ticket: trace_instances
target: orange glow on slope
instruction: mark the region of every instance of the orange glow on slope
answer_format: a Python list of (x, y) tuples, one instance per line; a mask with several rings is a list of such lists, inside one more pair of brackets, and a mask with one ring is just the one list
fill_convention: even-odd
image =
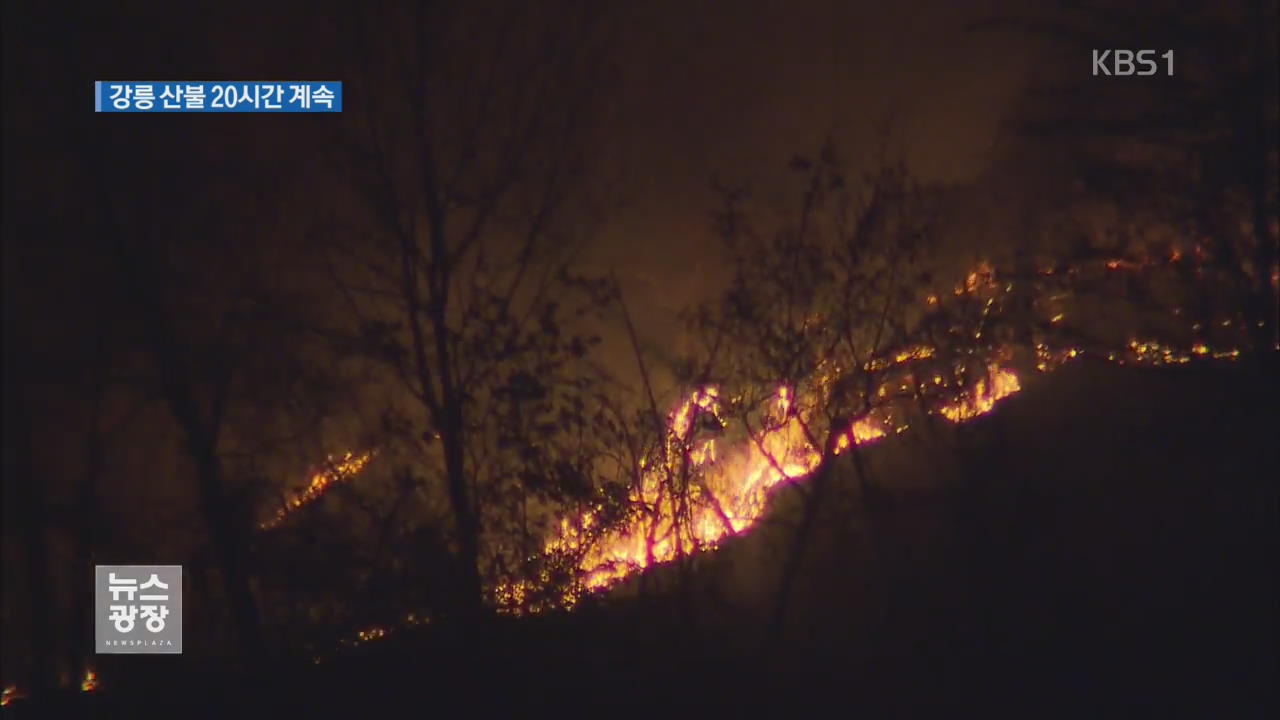
[[(782, 483), (800, 479), (816, 470), (822, 459), (821, 448), (814, 447), (814, 438), (804, 432), (801, 420), (786, 413), (794, 401), (787, 388), (779, 388), (775, 400), (780, 417), (790, 417), (785, 424), (756, 433), (741, 448), (717, 448), (715, 438), (695, 443), (687, 434), (694, 412), (710, 412), (723, 425), (716, 388), (703, 388), (672, 411), (669, 426), (677, 445), (689, 443), (688, 457), (704, 486), (684, 500), (690, 507), (677, 507), (665, 491), (663, 469), (647, 469), (630, 500), (647, 509), (630, 523), (596, 538), (590, 546), (582, 547), (594, 519), (589, 514), (574, 521), (563, 519), (557, 535), (546, 544), (546, 552), (586, 550), (578, 566), (586, 590), (603, 589), (644, 568), (718, 545), (724, 538), (745, 531), (763, 514), (769, 492)], [(989, 363), (987, 375), (968, 388), (956, 388), (941, 374), (919, 379), (948, 395), (937, 412), (952, 423), (962, 423), (991, 412), (1000, 401), (1022, 390), (1017, 372), (996, 362)], [(907, 429), (884, 414), (871, 414), (831, 438), (833, 455)], [(994, 295), (1012, 290), (1011, 285), (1000, 286), (989, 263), (978, 264), (953, 291), (956, 296), (979, 295), (988, 297), (982, 311), (984, 320), (994, 305)], [(1127, 349), (1131, 356), (1146, 364), (1183, 363), (1189, 355), (1149, 341), (1133, 340)], [(895, 364), (933, 358), (937, 353), (933, 347), (919, 346), (867, 362), (867, 371), (878, 371)], [(1079, 347), (1055, 350), (1036, 344), (1037, 367), (1042, 373), (1085, 355)], [(1236, 359), (1239, 350), (1214, 351), (1201, 344), (1194, 347), (1191, 354), (1219, 359)], [(887, 380), (875, 393), (882, 399), (909, 390), (910, 385)], [(518, 602), (526, 595), (518, 588), (499, 586), (499, 602)], [(1143, 264), (1108, 260), (1108, 269), (1139, 269)], [(935, 307), (940, 300), (931, 294), (925, 304)], [(1179, 261), (1180, 253), (1170, 255), (1169, 262)], [(1113, 353), (1109, 359), (1124, 363)]]
[(1240, 358), (1241, 352), (1238, 348), (1224, 349), (1214, 349), (1202, 342), (1197, 343), (1185, 350), (1155, 341), (1133, 338), (1122, 352), (1111, 351), (1107, 355), (1107, 359), (1120, 365), (1131, 364), (1150, 366), (1187, 364), (1198, 358), (1202, 360), (1206, 359), (1235, 361)]
[(945, 406), (940, 410), (944, 417), (954, 422), (960, 422), (974, 418), (991, 411), (1000, 400), (1020, 390), (1021, 386), (1017, 375), (1011, 370), (994, 365), (989, 368), (989, 378), (979, 380), (971, 392), (964, 392), (956, 402)]
[(17, 699), (22, 699), (26, 697), (16, 686), (12, 685), (5, 687), (0, 693), (0, 707), (7, 706)]
[[(658, 461), (641, 461), (639, 474), (628, 500), (638, 511), (622, 526), (603, 529), (594, 510), (564, 517), (542, 547), (546, 556), (574, 556), (581, 588), (566, 590), (558, 603), (570, 608), (578, 601), (578, 592), (605, 589), (643, 569), (716, 547), (727, 537), (747, 531), (764, 513), (770, 492), (783, 483), (798, 481), (817, 469), (823, 458), (821, 443), (829, 443), (832, 456), (908, 429), (887, 411), (895, 400), (911, 398), (916, 384), (938, 401), (935, 412), (952, 423), (963, 423), (991, 412), (1000, 401), (1022, 390), (1019, 375), (996, 359), (1007, 357), (1003, 350), (990, 355), (985, 376), (966, 387), (957, 384), (944, 368), (920, 377), (915, 362), (936, 359), (938, 348), (918, 344), (866, 362), (869, 374), (901, 365), (904, 370), (887, 374), (874, 394), (884, 405), (828, 437), (814, 437), (806, 428), (791, 388), (779, 387), (772, 398), (775, 422), (767, 428), (746, 428), (747, 439), (726, 448), (723, 433), (700, 433), (708, 418), (722, 429), (729, 426), (719, 388), (709, 386), (695, 390), (668, 413), (665, 443)], [(1187, 363), (1191, 358), (1236, 359), (1239, 350), (1214, 350), (1200, 342), (1184, 352), (1150, 341), (1134, 339), (1124, 348), (1104, 355), (1113, 362), (1153, 365)], [(348, 454), (330, 471), (317, 474), (308, 488), (281, 511), (274, 524), (339, 481), (361, 472), (372, 456)], [(997, 296), (1011, 291), (1012, 285), (998, 285), (993, 267), (982, 262), (954, 288), (954, 295), (986, 297), (981, 314), (985, 323)], [(538, 581), (501, 582), (492, 589), (498, 608), (511, 612), (538, 612)], [(1035, 343), (1036, 368), (1044, 373), (1087, 354), (1081, 347), (1053, 349), (1042, 343)], [(1108, 259), (1101, 264), (1111, 270), (1136, 270), (1155, 263)], [(362, 643), (383, 636), (384, 630), (375, 627), (353, 640)], [(941, 304), (936, 294), (924, 298), (928, 308)], [(1182, 255), (1175, 251), (1166, 261), (1178, 262)], [(1056, 314), (1049, 322), (1059, 324), (1064, 315)], [(1051, 267), (1040, 272), (1049, 276), (1059, 271)], [(544, 571), (541, 583), (550, 583), (550, 575)], [(979, 328), (973, 338), (980, 340), (984, 331)]]
[[(817, 464), (818, 454), (807, 446), (795, 421), (765, 434), (761, 442), (726, 453), (717, 447), (715, 438), (698, 442), (688, 434), (694, 412), (707, 412), (721, 420), (717, 389), (707, 388), (696, 392), (670, 414), (669, 468), (646, 468), (629, 500), (644, 509), (634, 521), (595, 540), (579, 563), (584, 586), (593, 589), (605, 587), (643, 568), (711, 547), (727, 536), (745, 530), (763, 511), (768, 491), (783, 480), (808, 474)], [(590, 530), (593, 518), (589, 515), (576, 522), (562, 519), (559, 535), (547, 543), (546, 552), (577, 550), (584, 530)], [(673, 475), (680, 473), (680, 444), (689, 443), (688, 458), (693, 482), (702, 482), (701, 496), (678, 497), (671, 490)], [(775, 402), (784, 409), (789, 400), (784, 389)]]
[(268, 530), (278, 526), (293, 512), (320, 497), (324, 492), (337, 483), (351, 478), (360, 473), (367, 466), (374, 454), (373, 450), (359, 453), (349, 451), (337, 458), (330, 456), (325, 467), (313, 475), (307, 487), (284, 504), (270, 520), (261, 524), (259, 529)]
[[(774, 401), (780, 417), (789, 419), (773, 428), (754, 433), (742, 446), (726, 450), (717, 447), (715, 438), (696, 443), (688, 434), (691, 416), (698, 411), (713, 414), (723, 425), (716, 388), (703, 388), (681, 403), (669, 416), (674, 444), (690, 443), (689, 458), (693, 468), (702, 471), (693, 482), (701, 482), (703, 487), (680, 500), (688, 504), (681, 508), (667, 490), (668, 475), (660, 469), (647, 469), (630, 500), (649, 510), (638, 515), (633, 522), (598, 537), (578, 563), (586, 590), (603, 589), (642, 569), (718, 545), (724, 538), (748, 530), (764, 513), (770, 491), (786, 482), (796, 481), (815, 471), (822, 460), (821, 448), (815, 447), (800, 418), (788, 413), (792, 401), (787, 388), (779, 388)], [(1020, 390), (1016, 373), (993, 365), (990, 386), (983, 380), (953, 403), (940, 408), (941, 415), (954, 422), (963, 422), (990, 411), (998, 401)], [(836, 456), (854, 445), (861, 446), (906, 429), (874, 414), (856, 421), (830, 438)], [(578, 549), (593, 520), (589, 514), (575, 521), (561, 520), (558, 535), (545, 544), (547, 553)], [(517, 603), (526, 595), (519, 588), (499, 587), (499, 604)], [(933, 354), (926, 349), (905, 353), (893, 359), (900, 362)]]

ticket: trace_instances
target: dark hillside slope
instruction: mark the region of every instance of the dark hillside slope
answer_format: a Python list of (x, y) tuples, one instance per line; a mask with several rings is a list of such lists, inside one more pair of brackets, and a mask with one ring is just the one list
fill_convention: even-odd
[(624, 590), (567, 615), (495, 622), (478, 632), (403, 631), (349, 656), (314, 668), (279, 665), (247, 682), (213, 671), (181, 671), (178, 663), (149, 663), (135, 690), (126, 690), (123, 668), (90, 702), (102, 717), (131, 717), (138, 707), (177, 706), (189, 716), (408, 716), (429, 713), (506, 716), (544, 710), (560, 715), (647, 709), (682, 717), (701, 707), (722, 714), (777, 706), (789, 716), (817, 714), (822, 707), (852, 714), (943, 705), (962, 717), (1015, 702), (1041, 715), (1135, 715), (1156, 712), (1232, 717), (1274, 717), (1276, 702), (1278, 496), (1275, 389), (1238, 368), (1137, 369), (1079, 363), (1033, 381), (994, 413), (960, 429), (920, 427), (864, 452), (877, 491), (866, 495), (847, 459), (834, 469), (832, 491), (806, 550), (779, 634), (768, 620), (777, 600), (780, 569), (791, 549), (798, 489), (781, 490), (761, 527), (696, 562), (684, 592), (673, 567), (652, 572), (647, 596)]
[[(1276, 705), (1275, 689), (1280, 519), (1275, 387), (1236, 367), (1125, 368), (1103, 363), (1079, 363), (1033, 379), (994, 413), (963, 426), (920, 426), (863, 452), (872, 492), (864, 490), (850, 461), (840, 461), (795, 582), (780, 635), (771, 622), (785, 561), (792, 552), (802, 489), (784, 488), (774, 499), (772, 513), (754, 530), (699, 561), (687, 586), (676, 568), (659, 568), (648, 581), (669, 593), (666, 602), (628, 605), (635, 619), (618, 625), (643, 628), (583, 650), (625, 665), (668, 667), (678, 648), (696, 645), (695, 658), (725, 658), (725, 682), (752, 676), (751, 693), (807, 694), (898, 703), (960, 697), (996, 700), (1036, 697), (1057, 708), (1071, 702), (1113, 711), (1179, 706), (1193, 700), (1243, 710)], [(699, 686), (709, 690), (717, 675), (698, 662)]]
[(904, 437), (867, 453), (874, 478), (885, 490), (853, 534), (831, 519), (810, 551), (788, 622), (787, 656), (803, 659), (797, 674), (826, 675), (819, 668), (841, 667), (833, 686), (871, 688), (884, 695), (1031, 694), (1047, 698), (1097, 700), (1101, 709), (1129, 701), (1133, 710), (1195, 699), (1239, 703), (1242, 709), (1275, 703), (1276, 645), (1278, 517), (1276, 389), (1235, 370), (1178, 368), (1146, 370), (1080, 364), (1038, 379), (991, 416), (934, 440)]

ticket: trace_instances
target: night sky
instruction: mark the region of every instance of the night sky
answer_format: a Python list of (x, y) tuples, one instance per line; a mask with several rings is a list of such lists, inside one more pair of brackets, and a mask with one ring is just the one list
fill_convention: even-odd
[[(975, 181), (1001, 159), (998, 141), (1019, 87), (1030, 78), (1045, 79), (1055, 71), (1036, 40), (1011, 33), (974, 33), (967, 25), (1017, 9), (1034, 12), (1026, 3), (905, 3), (805, 2), (646, 3), (612, 9), (614, 80), (595, 119), (593, 157), (610, 193), (609, 224), (590, 238), (587, 263), (621, 272), (649, 331), (664, 338), (681, 330), (671, 316), (688, 301), (705, 296), (699, 288), (720, 264), (706, 218), (716, 199), (709, 184), (713, 174), (731, 182), (750, 181), (763, 196), (783, 192), (778, 169), (796, 153), (811, 152), (830, 137), (851, 161), (881, 153), (904, 162), (925, 181), (955, 183)], [(76, 81), (157, 74), (156, 58), (163, 58), (164, 77), (341, 77), (350, 48), (320, 5), (199, 3), (178, 9), (127, 3), (109, 13), (76, 12), (12, 25), (12, 51), (21, 53), (7, 72), (45, 68), (16, 78), (17, 87), (29, 84), (36, 102), (71, 108), (83, 99), (37, 79), (55, 71)], [(316, 153), (288, 145), (299, 138), (278, 117), (186, 121), (184, 142), (201, 145), (217, 136), (217, 156), (235, 168), (255, 160), (294, 169)], [(29, 138), (53, 128), (34, 106), (14, 109)], [(347, 102), (357, 104), (368, 90), (352, 83)], [(23, 47), (34, 37), (48, 38), (37, 47)], [(144, 120), (171, 127), (172, 117)]]

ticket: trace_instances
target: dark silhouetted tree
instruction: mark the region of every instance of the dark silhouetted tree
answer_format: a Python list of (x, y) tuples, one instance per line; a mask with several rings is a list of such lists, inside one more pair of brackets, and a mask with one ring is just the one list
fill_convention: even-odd
[(392, 370), (413, 406), (414, 441), (425, 481), (445, 491), (452, 518), (452, 540), (458, 559), (456, 610), (470, 615), (485, 604), (485, 583), (515, 575), (537, 551), (550, 510), (592, 505), (600, 488), (594, 464), (601, 448), (593, 419), (601, 392), (589, 354), (595, 342), (584, 324), (609, 297), (602, 285), (573, 278), (568, 261), (585, 225), (580, 203), (589, 115), (605, 82), (607, 35), (598, 11), (575, 4), (535, 10), (516, 3), (420, 4), (388, 14), (353, 13), (354, 72), (368, 91), (350, 103), (339, 169), (360, 199), (333, 235), (334, 270), (372, 355)]
[[(719, 300), (694, 315), (694, 329), (705, 338), (723, 338), (710, 378), (724, 385), (727, 412), (782, 472), (797, 465), (817, 467), (803, 488), (804, 503), (795, 545), (784, 565), (779, 595), (771, 622), (775, 635), (785, 619), (789, 594), (820, 509), (830, 504), (828, 475), (836, 454), (851, 454), (861, 481), (863, 506), (872, 511), (880, 498), (849, 435), (850, 429), (900, 399), (898, 390), (886, 395), (880, 390), (900, 369), (888, 359), (918, 343), (930, 280), (922, 256), (934, 239), (936, 215), (932, 196), (898, 167), (886, 166), (863, 176), (849, 175), (829, 145), (815, 159), (797, 158), (791, 168), (804, 181), (798, 205), (775, 219), (740, 191), (724, 191), (724, 208), (715, 218), (734, 271), (729, 289)], [(790, 457), (775, 457), (765, 443), (767, 434), (797, 429)]]

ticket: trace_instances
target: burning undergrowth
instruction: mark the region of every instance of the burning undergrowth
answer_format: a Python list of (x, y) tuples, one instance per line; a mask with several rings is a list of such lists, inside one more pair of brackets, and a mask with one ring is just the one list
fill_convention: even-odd
[[(788, 484), (802, 482), (828, 459), (910, 429), (908, 418), (928, 413), (958, 425), (994, 411), (1001, 401), (1020, 391), (1026, 373), (1045, 373), (1084, 357), (1102, 358), (1118, 364), (1164, 365), (1237, 359), (1239, 349), (1214, 349), (1201, 342), (1185, 348), (1135, 338), (1122, 347), (1102, 351), (1053, 341), (1040, 334), (1022, 361), (1019, 348), (1006, 344), (959, 353), (924, 344), (906, 346), (867, 360), (862, 371), (877, 384), (865, 392), (864, 411), (818, 438), (814, 429), (819, 423), (813, 398), (798, 395), (795, 386), (779, 385), (769, 392), (764, 410), (754, 414), (743, 409), (749, 400), (710, 384), (695, 388), (665, 415), (661, 439), (640, 456), (627, 501), (630, 511), (623, 516), (604, 519), (605, 507), (560, 517), (537, 560), (544, 573), (538, 580), (495, 580), (490, 586), (492, 604), (504, 613), (523, 614), (576, 606), (585, 594), (605, 591), (649, 568), (715, 549), (728, 538), (750, 531), (767, 511), (771, 493)], [(926, 311), (953, 320), (957, 315), (971, 318), (962, 333), (978, 342), (1005, 313), (1004, 305), (1015, 289), (1012, 282), (998, 282), (990, 265), (976, 267), (944, 300), (933, 294), (925, 298)], [(264, 528), (278, 527), (295, 510), (319, 498), (336, 483), (353, 479), (372, 461), (373, 453), (348, 452), (316, 474), (307, 488), (286, 503)], [(379, 625), (354, 631), (341, 645), (354, 646), (385, 637), (391, 627)], [(839, 372), (818, 372), (811, 389), (831, 389)], [(426, 615), (409, 613), (403, 625), (409, 627), (428, 623)], [(1062, 326), (1056, 311), (1044, 324), (1049, 328)]]
[[(499, 611), (520, 616), (576, 607), (589, 594), (605, 592), (651, 568), (714, 550), (730, 538), (750, 531), (766, 513), (772, 492), (803, 481), (839, 457), (907, 431), (923, 417), (960, 425), (993, 412), (1001, 401), (1021, 391), (1028, 378), (1087, 356), (1138, 367), (1236, 360), (1248, 341), (1242, 318), (1182, 309), (1194, 305), (1196, 286), (1212, 259), (1203, 247), (1080, 257), (1070, 262), (1014, 262), (1021, 270), (1001, 270), (981, 261), (951, 286), (939, 285), (923, 267), (926, 243), (938, 230), (928, 194), (891, 169), (850, 191), (833, 158), (825, 156), (819, 163), (796, 162), (807, 181), (800, 216), (770, 232), (759, 232), (731, 191), (716, 226), (733, 258), (731, 288), (716, 304), (693, 313), (691, 325), (707, 347), (677, 378), (684, 393), (663, 409), (636, 351), (645, 385), (633, 423), (618, 415), (618, 459), (608, 483), (586, 484), (568, 509), (552, 509), (554, 520), (540, 537), (525, 543), (524, 567), (502, 567), (484, 577), (487, 602)], [(1120, 335), (1101, 333), (1086, 299), (1126, 297), (1141, 283), (1144, 298), (1162, 297), (1163, 316)], [(331, 487), (359, 475), (373, 454), (354, 449), (323, 470), (263, 526), (277, 528), (293, 511), (318, 499)], [(385, 636), (388, 627), (360, 629), (348, 642), (357, 644)], [(1159, 285), (1192, 287), (1191, 295), (1172, 299), (1149, 289)]]

